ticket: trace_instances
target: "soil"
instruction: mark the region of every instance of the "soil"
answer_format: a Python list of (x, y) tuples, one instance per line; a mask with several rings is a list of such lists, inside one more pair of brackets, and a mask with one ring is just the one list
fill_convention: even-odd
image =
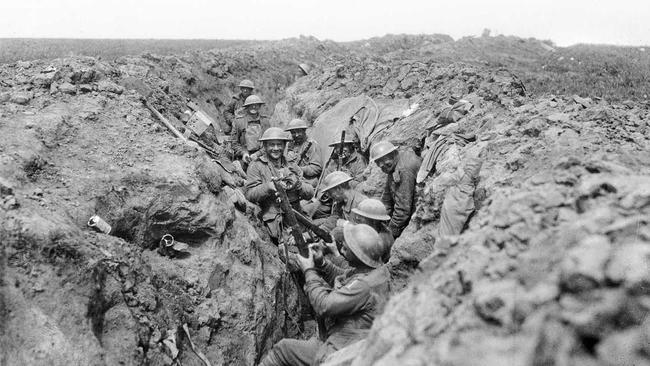
[[(302, 38), (174, 55), (143, 54), (104, 61), (89, 56), (0, 64), (0, 241), (0, 323), (1, 365), (202, 365), (190, 342), (214, 365), (254, 365), (274, 343), (285, 336), (309, 338), (314, 324), (304, 316), (294, 285), (259, 222), (254, 206), (239, 203), (228, 184), (240, 180), (227, 163), (221, 167), (195, 144), (187, 144), (170, 134), (143, 103), (143, 97), (182, 131), (181, 116), (188, 98), (197, 103), (218, 123), (212, 135), (226, 126), (220, 112), (244, 77), (254, 80), (272, 123), (280, 126), (296, 116), (311, 122), (343, 98), (367, 93), (382, 109), (399, 111), (390, 128), (377, 137), (421, 150), (426, 133), (453, 98), (467, 99), (473, 107), (453, 123), (456, 132), (476, 135), (475, 142), (446, 151), (440, 167), (418, 188), (418, 210), (391, 252), (392, 298), (366, 341), (331, 357), (328, 365), (476, 365), (591, 365), (650, 365), (650, 205), (649, 106), (641, 100), (588, 94), (531, 93), (525, 85), (539, 70), (523, 79), (516, 71), (549, 57), (549, 50), (536, 40), (450, 40), (443, 36), (401, 36), (344, 44)], [(483, 162), (473, 182), (475, 209), (460, 236), (438, 236), (440, 210), (451, 187), (448, 177), (477, 156)], [(164, 233), (188, 245), (189, 255), (170, 256), (157, 248)], [(371, 164), (361, 190), (370, 195), (379, 195), (384, 175)], [(112, 226), (110, 234), (95, 232), (86, 223), (95, 213)], [(298, 61), (315, 66), (308, 76), (301, 76)], [(472, 52), (462, 51), (463, 61), (443, 59), (465, 49), (472, 43)], [(211, 145), (222, 161), (227, 161), (226, 147)], [(472, 59), (479, 49), (488, 60)]]

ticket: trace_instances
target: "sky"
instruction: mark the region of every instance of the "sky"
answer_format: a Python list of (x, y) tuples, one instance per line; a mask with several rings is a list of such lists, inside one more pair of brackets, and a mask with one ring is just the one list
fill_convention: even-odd
[(297, 0), (186, 0), (182, 1), (160, 0), (0, 0), (0, 38), (162, 38), (185, 39), (279, 39), (308, 35), (338, 41), (358, 40), (388, 34), (421, 34), (444, 33), (456, 38), (480, 35), (484, 29), (490, 29), (492, 35), (500, 34), (551, 40), (561, 47), (581, 43), (629, 45), (650, 45), (650, 2), (641, 0), (600, 1), (596, 0), (483, 0), (447, 1), (431, 0), (329, 0), (325, 1)]

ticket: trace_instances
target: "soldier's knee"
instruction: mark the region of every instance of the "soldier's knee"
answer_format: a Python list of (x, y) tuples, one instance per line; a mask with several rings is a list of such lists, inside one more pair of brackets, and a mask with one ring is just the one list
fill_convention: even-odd
[(258, 366), (278, 366), (291, 365), (286, 355), (289, 346), (286, 339), (282, 339), (277, 343), (271, 349), (262, 360)]

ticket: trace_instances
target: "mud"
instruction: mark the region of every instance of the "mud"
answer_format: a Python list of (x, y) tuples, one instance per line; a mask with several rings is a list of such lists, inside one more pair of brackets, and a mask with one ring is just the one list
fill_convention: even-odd
[[(650, 176), (648, 104), (630, 101), (623, 103), (582, 96), (531, 93), (516, 73), (488, 63), (444, 61), (436, 52), (462, 49), (468, 45), (438, 36), (376, 39), (363, 43), (338, 44), (305, 38), (173, 56), (148, 54), (105, 61), (89, 58), (71, 58), (0, 65), (0, 158), (1, 322), (2, 364), (59, 365), (114, 364), (201, 365), (181, 327), (187, 323), (193, 343), (214, 364), (254, 365), (271, 345), (284, 336), (310, 337), (312, 325), (302, 323), (296, 293), (273, 246), (258, 223), (253, 206), (235, 205), (228, 183), (237, 180), (195, 146), (182, 143), (161, 126), (141, 101), (143, 96), (177, 126), (187, 98), (194, 100), (221, 125), (219, 110), (228, 101), (241, 77), (252, 77), (267, 101), (266, 112), (277, 126), (296, 116), (311, 121), (343, 98), (367, 93), (384, 110), (394, 110), (395, 119), (379, 137), (421, 151), (423, 138), (452, 99), (467, 99), (474, 107), (451, 125), (455, 132), (476, 135), (476, 142), (448, 149), (438, 170), (418, 188), (418, 208), (406, 232), (395, 242), (389, 263), (393, 276), (391, 300), (366, 341), (331, 357), (329, 365), (474, 365), (478, 360), (487, 365), (650, 365), (649, 334)], [(449, 177), (466, 170), (468, 157), (480, 157), (483, 164), (471, 181), (475, 211), (468, 217), (460, 236), (439, 237), (440, 211), (453, 186)], [(158, 240), (166, 233), (189, 245), (189, 257), (171, 258), (157, 252)], [(501, 49), (492, 62), (507, 54), (533, 58), (549, 51), (530, 40), (524, 51), (495, 40)], [(361, 189), (371, 195), (379, 194), (384, 175), (372, 165)], [(87, 219), (96, 213), (114, 227), (110, 236), (86, 228)], [(289, 286), (290, 319), (286, 320), (281, 298), (283, 283)], [(316, 66), (308, 76), (298, 77), (297, 61)]]

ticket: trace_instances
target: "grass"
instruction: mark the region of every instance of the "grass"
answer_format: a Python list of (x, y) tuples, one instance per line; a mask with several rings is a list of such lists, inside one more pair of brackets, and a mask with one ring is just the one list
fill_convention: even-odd
[(228, 40), (167, 40), (145, 39), (42, 39), (20, 38), (6, 38), (0, 40), (0, 63), (10, 63), (18, 61), (28, 61), (40, 59), (50, 59), (74, 56), (88, 56), (111, 60), (126, 55), (138, 55), (143, 53), (166, 54), (179, 54), (193, 50), (208, 50), (250, 44), (254, 41)]

